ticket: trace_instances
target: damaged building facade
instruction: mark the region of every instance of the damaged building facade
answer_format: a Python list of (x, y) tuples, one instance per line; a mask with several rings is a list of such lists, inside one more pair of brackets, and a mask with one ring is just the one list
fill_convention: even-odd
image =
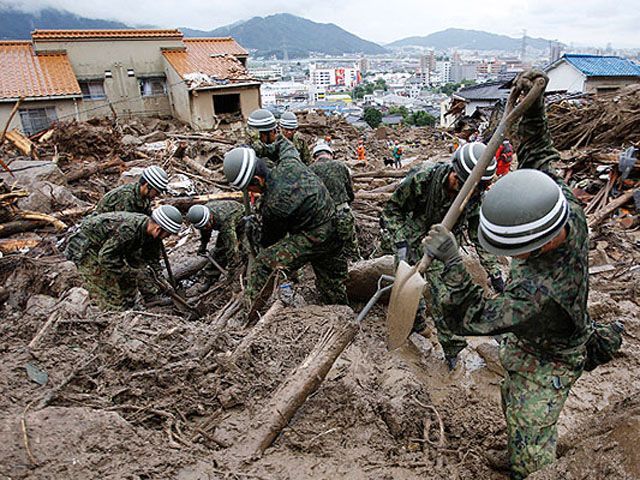
[(125, 117), (157, 115), (173, 116), (199, 130), (214, 128), (223, 118), (245, 118), (252, 110), (260, 107), (260, 82), (252, 79), (246, 68), (248, 52), (232, 38), (185, 39), (179, 30), (35, 30), (30, 41), (1, 41), (0, 49), (0, 124), (6, 123), (17, 100), (23, 98), (17, 115), (12, 119), (9, 129), (19, 129), (29, 136), (47, 128), (55, 121), (75, 118), (79, 120), (116, 115)]

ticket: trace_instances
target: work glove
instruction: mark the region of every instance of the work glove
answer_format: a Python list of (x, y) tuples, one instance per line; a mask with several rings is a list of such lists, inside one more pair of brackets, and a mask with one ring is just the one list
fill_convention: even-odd
[(396, 243), (395, 244), (396, 251), (395, 256), (396, 267), (402, 261), (407, 261), (409, 249), (408, 241), (404, 240)]
[(504, 292), (505, 288), (505, 283), (503, 279), (501, 274), (496, 274), (494, 275), (490, 275), (488, 279), (492, 287), (495, 292), (500, 293)]
[(521, 73), (516, 77), (515, 82), (515, 86), (521, 90), (523, 94), (528, 93), (533, 86), (534, 82), (539, 78), (543, 78), (545, 82), (545, 89), (549, 82), (549, 78), (545, 72), (539, 69), (533, 68), (534, 69), (527, 70)]
[(446, 264), (461, 260), (458, 246), (453, 234), (446, 229), (442, 224), (437, 224), (432, 227), (423, 243), (424, 252), (430, 256), (439, 260)]
[(258, 218), (255, 214), (253, 214), (242, 217), (239, 224), (240, 229), (243, 233), (245, 237), (253, 247), (255, 249), (257, 249), (260, 243), (261, 237), (261, 227), (260, 222)]

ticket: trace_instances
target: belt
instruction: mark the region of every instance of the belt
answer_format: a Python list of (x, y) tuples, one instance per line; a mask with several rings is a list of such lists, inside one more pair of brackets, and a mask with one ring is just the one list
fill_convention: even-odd
[(339, 211), (350, 209), (350, 206), (348, 202), (344, 202), (336, 206), (336, 210)]

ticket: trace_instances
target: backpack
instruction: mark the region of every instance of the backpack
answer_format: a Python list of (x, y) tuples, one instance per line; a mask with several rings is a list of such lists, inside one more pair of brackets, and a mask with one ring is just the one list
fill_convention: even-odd
[(622, 333), (624, 330), (624, 325), (617, 321), (610, 324), (606, 324), (595, 322), (593, 324), (593, 331), (589, 339), (586, 344), (586, 359), (584, 369), (586, 371), (592, 371), (598, 366), (609, 362), (620, 349), (622, 342)]

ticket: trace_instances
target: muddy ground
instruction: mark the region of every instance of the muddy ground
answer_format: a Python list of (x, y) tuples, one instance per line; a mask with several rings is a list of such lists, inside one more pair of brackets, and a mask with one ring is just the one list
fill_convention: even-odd
[[(376, 306), (323, 382), (261, 457), (247, 456), (248, 438), (258, 429), (261, 416), (280, 385), (328, 333), (353, 319), (364, 303), (354, 301), (350, 307), (318, 306), (311, 270), (304, 270), (297, 285), (295, 306), (281, 308), (269, 321), (245, 329), (245, 314), (237, 308), (243, 281), (233, 274), (201, 298), (206, 314), (196, 321), (172, 307), (105, 315), (91, 306), (73, 265), (60, 255), (62, 234), (28, 234), (39, 239), (37, 248), (0, 257), (0, 280), (10, 296), (0, 308), (0, 479), (327, 479), (507, 479), (486, 457), (505, 453), (506, 436), (499, 395), (500, 371), (494, 339), (472, 338), (455, 372), (447, 371), (438, 342), (413, 335), (407, 346), (390, 354), (385, 347), (385, 305)], [(605, 222), (592, 236), (591, 266), (611, 266), (591, 275), (590, 311), (596, 321), (624, 320), (627, 329), (621, 353), (612, 362), (582, 376), (573, 389), (560, 420), (559, 461), (530, 478), (539, 479), (640, 479), (640, 278), (640, 232)], [(370, 196), (355, 202), (363, 256), (377, 257), (379, 200), (375, 205)], [(93, 178), (72, 188), (76, 196), (90, 203), (118, 181), (118, 174)], [(176, 265), (196, 255), (197, 235), (191, 231), (185, 241), (169, 243), (170, 259)], [(386, 140), (368, 136), (372, 160), (359, 172), (381, 169)], [(364, 178), (359, 183), (383, 190), (398, 178)], [(333, 135), (344, 150), (355, 141), (346, 127)], [(420, 146), (407, 148), (407, 164), (426, 159)], [(435, 153), (447, 154), (442, 144)]]

